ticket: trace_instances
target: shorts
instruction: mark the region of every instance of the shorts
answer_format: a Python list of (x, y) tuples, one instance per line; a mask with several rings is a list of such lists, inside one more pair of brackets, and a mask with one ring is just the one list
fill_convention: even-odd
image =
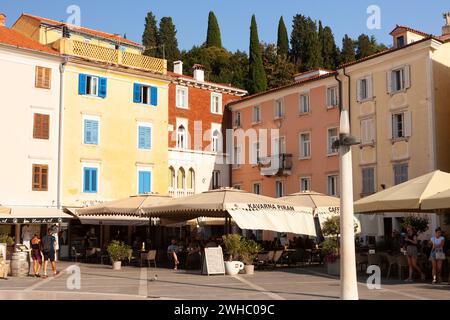
[(55, 262), (55, 252), (53, 251), (44, 251), (43, 253), (44, 257), (44, 261), (46, 261), (50, 260), (51, 262)]
[(410, 257), (417, 258), (418, 256), (418, 250), (416, 246), (407, 246), (407, 256)]
[(446, 259), (438, 259), (436, 258), (437, 254), (436, 256), (436, 251), (433, 250), (430, 255), (430, 256), (429, 260), (432, 261), (443, 261)]
[(40, 265), (41, 263), (42, 265), (42, 258), (41, 251), (38, 249), (32, 249), (31, 254), (33, 261), (38, 261)]

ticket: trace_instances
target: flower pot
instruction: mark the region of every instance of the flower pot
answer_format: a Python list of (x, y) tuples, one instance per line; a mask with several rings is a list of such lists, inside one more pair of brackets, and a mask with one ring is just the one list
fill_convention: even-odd
[(255, 266), (253, 265), (245, 265), (244, 269), (245, 273), (245, 274), (249, 275), (253, 275), (254, 273)]
[(121, 270), (121, 261), (113, 261), (113, 270)]
[(327, 263), (327, 273), (330, 275), (336, 276), (340, 276), (340, 259), (337, 259), (333, 262), (331, 262)]
[(241, 270), (244, 270), (244, 266), (245, 267), (243, 263), (239, 261), (237, 261), (227, 262), (229, 261), (225, 262), (225, 269), (226, 275), (232, 275), (230, 276), (238, 275)]

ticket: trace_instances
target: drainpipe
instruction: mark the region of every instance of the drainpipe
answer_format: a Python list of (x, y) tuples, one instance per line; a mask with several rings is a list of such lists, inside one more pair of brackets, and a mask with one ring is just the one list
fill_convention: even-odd
[(342, 91), (343, 87), (342, 84), (342, 80), (339, 79), (339, 73), (336, 73), (335, 76), (336, 81), (338, 82), (339, 94), (339, 107), (340, 113), (342, 112), (343, 108), (343, 102)]
[[(350, 124), (350, 129), (351, 127), (351, 78), (346, 72), (345, 66), (343, 69), (343, 73), (348, 79), (348, 113)], [(342, 104), (342, 101), (341, 102)]]
[(60, 86), (59, 109), (59, 113), (58, 136), (58, 162), (57, 185), (57, 208), (61, 210), (61, 202), (62, 170), (62, 134), (63, 122), (64, 100), (64, 77), (65, 67), (68, 61), (66, 56), (60, 66)]

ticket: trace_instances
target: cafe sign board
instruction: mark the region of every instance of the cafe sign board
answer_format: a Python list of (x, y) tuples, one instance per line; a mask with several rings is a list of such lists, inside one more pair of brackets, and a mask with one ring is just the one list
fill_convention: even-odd
[(0, 224), (31, 224), (29, 225), (36, 224), (54, 224), (65, 223), (69, 222), (70, 219), (64, 218), (0, 218)]
[(223, 252), (222, 248), (220, 246), (216, 248), (205, 248), (204, 252), (204, 256), (202, 270), (202, 275), (225, 275), (225, 268)]

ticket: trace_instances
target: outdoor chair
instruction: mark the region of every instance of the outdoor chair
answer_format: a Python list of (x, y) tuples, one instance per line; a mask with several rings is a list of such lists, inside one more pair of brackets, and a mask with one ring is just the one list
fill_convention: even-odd
[(368, 265), (371, 266), (375, 265), (377, 266), (381, 266), (381, 258), (379, 254), (370, 254), (366, 257), (368, 258)]
[(363, 265), (366, 269), (368, 265), (368, 259), (367, 255), (364, 255), (360, 253), (357, 253), (356, 256), (356, 264), (358, 269), (359, 267), (361, 271), (365, 270), (363, 268)]
[(269, 251), (267, 258), (268, 263), (269, 262), (273, 262), (274, 257), (275, 253), (275, 251), (271, 250), (273, 251)]
[(127, 256), (128, 264), (131, 265), (136, 259), (136, 258), (133, 253), (134, 253), (133, 249), (129, 249), (128, 252), (128, 258)]
[[(388, 265), (387, 279), (389, 280), (391, 274), (392, 266), (396, 266), (397, 264), (397, 256), (387, 255), (388, 263), (389, 267)], [(400, 274), (400, 271), (399, 272)]]
[(273, 259), (273, 267), (275, 268), (277, 266), (281, 259), (283, 255), (284, 251), (282, 250), (277, 250), (279, 251), (275, 251)]
[(267, 265), (269, 262), (269, 253), (259, 253), (257, 257), (257, 267), (260, 268), (267, 266)]
[(409, 269), (408, 261), (406, 256), (402, 254), (396, 257), (397, 261), (398, 268), (399, 272), (399, 280), (402, 280), (403, 278), (403, 271), (402, 273), (403, 268), (405, 268)]
[(71, 248), (71, 255), (74, 260), (74, 262), (77, 262), (78, 260), (78, 258), (82, 257), (82, 255), (79, 251), (78, 253), (76, 249), (73, 245)]
[(150, 250), (147, 254), (147, 261), (149, 268), (151, 264), (152, 261), (154, 263), (154, 267), (157, 268), (156, 262), (156, 258), (157, 250)]

